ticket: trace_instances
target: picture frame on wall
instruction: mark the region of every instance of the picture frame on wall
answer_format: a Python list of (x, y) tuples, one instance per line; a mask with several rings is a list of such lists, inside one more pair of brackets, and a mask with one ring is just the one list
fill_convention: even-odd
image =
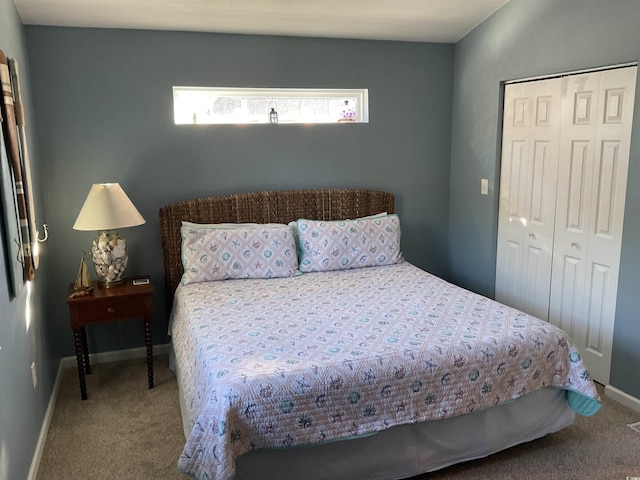
[[(17, 60), (9, 58), (0, 49), (0, 72), (2, 91), (0, 97), (3, 143), (2, 149), (3, 161), (1, 166), (2, 178), (2, 193), (1, 198), (4, 217), (4, 229), (3, 244), (6, 263), (5, 270), (14, 295), (18, 293), (22, 284), (34, 280), (37, 263), (34, 259), (33, 251), (38, 249), (33, 246), (38, 237), (35, 221), (31, 183), (30, 165), (27, 151), (24, 108), (21, 100)], [(18, 272), (22, 272), (21, 280), (16, 281)], [(12, 268), (17, 263), (21, 268)], [(14, 258), (14, 248), (18, 249)]]
[(21, 248), (17, 209), (16, 201), (15, 188), (5, 147), (4, 138), (0, 134), (0, 207), (2, 210), (2, 222), (0, 222), (0, 237), (2, 249), (2, 256), (0, 259), (0, 265), (5, 272), (9, 297), (14, 298), (18, 295), (23, 284), (22, 267), (20, 260), (20, 248)]

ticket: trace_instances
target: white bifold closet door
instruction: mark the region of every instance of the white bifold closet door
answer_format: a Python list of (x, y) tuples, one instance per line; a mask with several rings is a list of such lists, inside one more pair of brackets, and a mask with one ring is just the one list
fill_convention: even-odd
[(505, 91), (499, 210), (496, 285), (496, 300), (548, 321), (557, 184), (562, 95), (560, 78), (533, 82), (519, 83), (507, 85)]
[(506, 85), (505, 90), (496, 277), (496, 299), (559, 326), (571, 336), (580, 350), (594, 379), (608, 385), (609, 378), (630, 141), (637, 66)]

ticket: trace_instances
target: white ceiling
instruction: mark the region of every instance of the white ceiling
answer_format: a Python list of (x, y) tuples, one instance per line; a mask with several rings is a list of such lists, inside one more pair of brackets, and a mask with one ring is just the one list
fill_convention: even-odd
[(117, 28), (186, 31), (365, 39), (452, 43), (457, 42), (476, 26), (505, 4), (509, 0), (13, 0), (24, 24), (82, 27)]

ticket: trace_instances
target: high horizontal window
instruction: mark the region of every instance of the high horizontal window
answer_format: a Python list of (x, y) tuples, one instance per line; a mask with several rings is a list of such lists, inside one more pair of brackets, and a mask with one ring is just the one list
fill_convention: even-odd
[(250, 124), (275, 123), (368, 123), (368, 89), (323, 89), (251, 88), (184, 87), (175, 86), (173, 92), (175, 124)]

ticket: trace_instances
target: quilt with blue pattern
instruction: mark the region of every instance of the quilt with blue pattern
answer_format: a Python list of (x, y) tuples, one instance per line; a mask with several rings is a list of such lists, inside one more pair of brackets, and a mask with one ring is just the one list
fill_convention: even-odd
[(254, 448), (284, 448), (368, 435), (396, 425), (448, 418), (508, 402), (541, 388), (560, 388), (568, 391), (568, 401), (579, 414), (590, 415), (600, 407), (599, 396), (578, 352), (567, 335), (553, 325), (453, 285), (406, 262), (395, 265), (316, 273), (278, 279), (244, 279), (190, 284), (177, 288), (170, 328), (191, 430), (178, 464), (181, 471), (201, 480), (232, 479), (237, 457)]

